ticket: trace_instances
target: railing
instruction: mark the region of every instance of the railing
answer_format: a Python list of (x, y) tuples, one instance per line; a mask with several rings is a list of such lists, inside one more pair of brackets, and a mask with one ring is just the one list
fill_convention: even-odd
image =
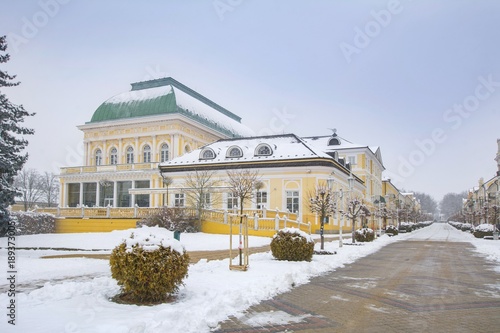
[[(258, 210), (252, 215), (247, 215), (249, 226), (253, 226), (253, 230), (276, 230), (293, 227), (311, 234), (311, 224), (302, 222), (299, 220), (294, 220), (289, 218), (288, 213), (282, 213), (281, 217), (279, 211), (274, 211), (272, 215), (275, 217), (261, 217), (268, 214)], [(217, 223), (230, 224), (239, 224), (238, 214), (233, 212), (233, 213), (226, 211), (204, 210), (204, 220)]]
[(131, 170), (140, 170), (157, 169), (159, 163), (155, 162), (145, 163), (121, 164), (109, 165), (89, 166), (67, 167), (61, 168), (61, 175), (70, 174), (80, 174), (84, 173), (105, 172), (111, 172)]
[[(158, 214), (165, 208), (129, 207), (84, 207), (46, 208), (35, 208), (35, 212), (51, 213), (57, 217), (72, 218), (145, 218), (152, 215)], [(244, 215), (248, 215), (249, 225), (252, 225), (254, 230), (277, 230), (288, 227), (294, 227), (306, 232), (311, 233), (311, 224), (302, 222), (296, 218), (297, 214), (293, 214), (285, 212), (266, 210), (244, 210)], [(231, 212), (218, 210), (202, 209), (202, 219), (206, 221), (225, 224), (234, 223), (238, 223), (238, 212), (234, 211)], [(195, 209), (189, 208), (183, 208), (183, 213), (188, 217), (197, 217), (199, 212)]]

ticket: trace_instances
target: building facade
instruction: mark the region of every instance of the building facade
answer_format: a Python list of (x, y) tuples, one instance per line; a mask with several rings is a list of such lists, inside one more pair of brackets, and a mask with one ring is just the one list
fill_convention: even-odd
[(132, 207), (136, 205), (142, 207), (157, 207), (163, 205), (160, 194), (131, 194), (129, 189), (140, 188), (162, 188), (162, 179), (158, 171), (158, 164), (173, 159), (204, 145), (220, 139), (252, 135), (252, 131), (241, 124), (241, 118), (186, 86), (171, 78), (132, 83), (131, 91), (120, 94), (109, 99), (97, 108), (89, 122), (78, 127), (84, 134), (84, 153), (82, 166), (62, 168), (60, 176), (61, 189), (60, 196), (60, 207), (77, 207), (81, 206), (94, 207)]

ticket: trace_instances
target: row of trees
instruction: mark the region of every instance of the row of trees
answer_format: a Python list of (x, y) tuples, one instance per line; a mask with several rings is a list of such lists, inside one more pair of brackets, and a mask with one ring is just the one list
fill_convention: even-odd
[(14, 181), (14, 185), (19, 191), (20, 195), (18, 200), (23, 204), (25, 211), (32, 209), (37, 205), (45, 205), (48, 207), (56, 206), (58, 202), (59, 192), (59, 183), (57, 177), (54, 173), (48, 172), (41, 173), (35, 169), (31, 169), (23, 168), (17, 175)]

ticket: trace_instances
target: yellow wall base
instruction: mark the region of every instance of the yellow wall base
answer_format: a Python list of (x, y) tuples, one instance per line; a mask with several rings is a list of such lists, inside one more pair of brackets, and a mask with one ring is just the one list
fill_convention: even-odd
[(56, 233), (73, 233), (96, 232), (107, 232), (115, 230), (124, 230), (134, 228), (136, 227), (136, 223), (139, 219), (86, 219), (68, 218), (66, 219), (56, 219), (55, 225), (56, 227)]

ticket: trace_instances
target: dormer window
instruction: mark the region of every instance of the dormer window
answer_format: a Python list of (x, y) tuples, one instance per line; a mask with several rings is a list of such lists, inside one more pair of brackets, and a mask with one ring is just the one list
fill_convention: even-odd
[(241, 148), (237, 146), (232, 146), (227, 150), (226, 157), (231, 158), (239, 158), (243, 156), (243, 153)]
[(271, 148), (268, 144), (261, 144), (259, 145), (258, 145), (255, 151), (255, 156), (268, 156), (272, 155), (273, 152)]
[(214, 159), (215, 157), (216, 156), (214, 151), (210, 148), (206, 148), (201, 151), (199, 159), (201, 160), (205, 160)]
[(341, 144), (340, 140), (336, 137), (332, 137), (332, 139), (331, 137), (328, 143), (328, 146), (334, 146), (339, 145)]

